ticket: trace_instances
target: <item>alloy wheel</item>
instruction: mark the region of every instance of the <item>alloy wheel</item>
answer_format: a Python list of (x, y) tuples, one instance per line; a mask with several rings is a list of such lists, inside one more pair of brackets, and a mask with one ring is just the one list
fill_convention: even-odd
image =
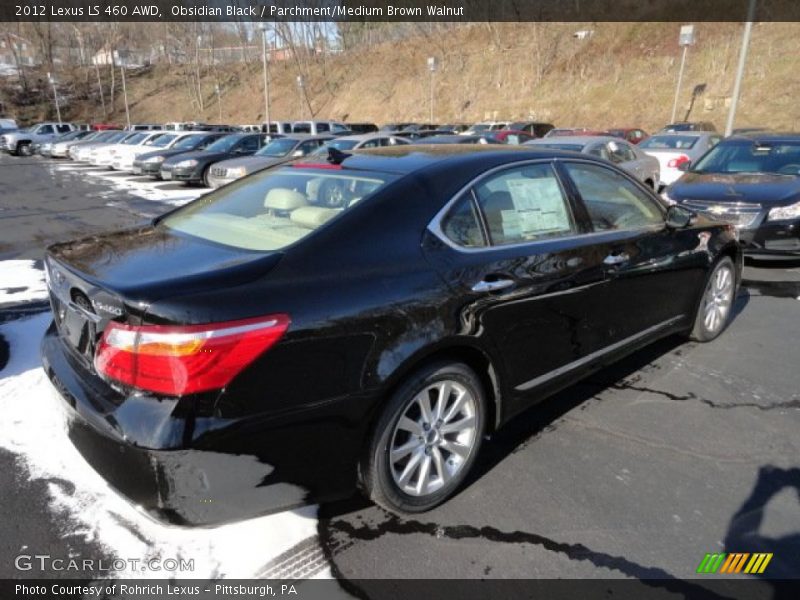
[(725, 324), (733, 302), (734, 279), (733, 270), (726, 264), (722, 264), (715, 272), (708, 284), (704, 298), (703, 315), (703, 325), (709, 333), (717, 333)]
[(419, 497), (431, 494), (445, 487), (461, 470), (474, 449), (478, 423), (476, 399), (464, 385), (453, 380), (443, 380), (431, 384), (417, 394), (403, 412), (394, 429), (389, 447), (389, 466), (394, 482), (400, 490), (409, 495)]

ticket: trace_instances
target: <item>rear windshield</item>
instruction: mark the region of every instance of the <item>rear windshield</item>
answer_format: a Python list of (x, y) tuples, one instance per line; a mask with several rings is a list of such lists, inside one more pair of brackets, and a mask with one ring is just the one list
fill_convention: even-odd
[(548, 143), (546, 144), (539, 143), (535, 144), (530, 144), (534, 147), (552, 148), (551, 149), (580, 152), (583, 150), (584, 146), (580, 144), (558, 143)]
[(336, 171), (311, 168), (284, 167), (277, 170), (270, 169), (240, 180), (202, 197), (163, 219), (160, 224), (166, 228), (232, 247), (260, 251), (279, 250), (299, 241), (315, 230), (374, 193), (395, 177), (389, 174), (346, 170)]
[(692, 148), (698, 140), (698, 136), (664, 135), (654, 135), (643, 142), (638, 146), (641, 148), (656, 150), (663, 149), (667, 150), (674, 149), (679, 150)]
[(706, 154), (693, 166), (692, 171), (697, 172), (720, 173), (771, 173), (798, 176), (800, 172), (800, 141), (793, 143), (760, 143), (733, 141), (731, 142), (721, 142)]

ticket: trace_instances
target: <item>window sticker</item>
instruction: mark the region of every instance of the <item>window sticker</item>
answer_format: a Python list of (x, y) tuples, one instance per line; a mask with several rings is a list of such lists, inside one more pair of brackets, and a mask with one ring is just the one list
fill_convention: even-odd
[[(529, 178), (507, 179), (506, 183), (516, 211), (519, 231), (522, 237), (530, 237), (546, 233), (570, 230), (570, 222), (561, 191), (557, 181), (551, 177), (543, 178)], [(505, 227), (506, 219), (504, 214), (503, 221)]]

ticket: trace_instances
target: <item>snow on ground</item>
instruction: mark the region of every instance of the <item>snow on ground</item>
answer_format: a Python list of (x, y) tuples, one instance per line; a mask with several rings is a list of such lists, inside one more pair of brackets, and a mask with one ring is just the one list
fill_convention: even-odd
[(47, 291), (45, 282), (44, 271), (36, 266), (36, 262), (32, 260), (9, 260), (0, 262), (0, 307), (16, 304), (38, 301), (43, 301), (47, 299)]
[[(49, 484), (50, 502), (54, 510), (65, 510), (69, 516), (64, 533), (81, 535), (89, 542), (104, 546), (110, 556), (127, 559), (170, 558), (194, 559), (194, 571), (174, 574), (178, 577), (207, 578), (245, 578), (256, 576), (273, 559), (301, 542), (316, 535), (316, 507), (309, 507), (213, 528), (193, 529), (163, 525), (142, 514), (110, 488), (73, 447), (66, 433), (66, 407), (40, 367), (39, 343), (51, 319), (47, 311), (37, 315), (0, 324), (0, 334), (9, 346), (9, 361), (0, 371), (0, 446), (18, 455), (33, 479), (54, 480)], [(25, 261), (6, 261), (0, 264), (0, 278), (13, 275), (17, 287), (36, 288), (44, 294), (40, 273)], [(164, 577), (164, 572), (122, 572), (116, 573), (120, 577)], [(326, 566), (317, 576), (330, 576)], [(64, 480), (75, 487), (56, 483)]]
[(174, 206), (180, 206), (193, 200), (210, 191), (206, 188), (189, 187), (179, 183), (157, 181), (149, 178), (79, 163), (55, 161), (50, 161), (47, 166), (54, 172), (64, 172), (92, 179), (111, 188), (98, 194), (100, 198), (109, 200), (108, 205), (114, 205), (113, 200), (117, 198), (119, 192), (124, 192), (143, 199), (160, 202)]

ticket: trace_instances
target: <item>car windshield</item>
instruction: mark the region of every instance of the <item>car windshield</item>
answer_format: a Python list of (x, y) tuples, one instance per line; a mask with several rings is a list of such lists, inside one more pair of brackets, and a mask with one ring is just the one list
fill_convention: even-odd
[(129, 134), (126, 132), (118, 132), (102, 140), (103, 142), (107, 142), (109, 143), (122, 141)]
[(800, 175), (800, 140), (793, 142), (766, 142), (732, 141), (720, 143), (701, 158), (691, 170), (695, 172), (718, 173), (771, 173), (796, 176)]
[(255, 153), (258, 156), (282, 157), (287, 155), (290, 151), (294, 149), (297, 144), (297, 140), (286, 138), (283, 138), (274, 140)]
[(148, 137), (148, 134), (142, 133), (134, 135), (125, 139), (123, 143), (127, 145), (133, 145), (138, 144), (142, 141)]
[(187, 136), (181, 139), (174, 144), (172, 148), (176, 150), (193, 149), (200, 145), (209, 138), (202, 136), (198, 135), (196, 136)]
[(243, 138), (239, 135), (235, 134), (222, 137), (206, 148), (207, 152), (227, 152), (238, 142)]
[(162, 148), (167, 146), (175, 140), (181, 136), (174, 134), (164, 134), (158, 136), (151, 140), (151, 146)]
[(286, 167), (277, 170), (269, 169), (209, 193), (166, 217), (160, 222), (160, 226), (231, 247), (260, 251), (270, 251), (284, 248), (306, 237), (315, 230), (373, 194), (396, 176), (377, 172), (347, 171), (334, 172), (315, 168)]
[(655, 135), (646, 140), (639, 145), (639, 148), (655, 150), (678, 150), (691, 149), (697, 142), (700, 136), (662, 135)]
[(472, 126), (471, 129), (474, 132), (479, 132), (488, 131), (492, 128), (490, 124), (483, 123), (479, 123)]

